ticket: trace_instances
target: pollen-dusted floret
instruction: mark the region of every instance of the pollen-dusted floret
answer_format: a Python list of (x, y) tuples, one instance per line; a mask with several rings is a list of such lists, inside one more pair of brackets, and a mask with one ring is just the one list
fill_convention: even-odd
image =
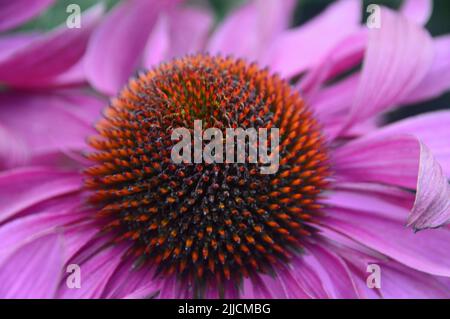
[[(237, 283), (245, 276), (251, 276), (257, 272), (268, 272), (278, 263), (288, 262), (292, 254), (301, 251), (303, 242), (314, 233), (314, 220), (320, 213), (319, 195), (325, 187), (328, 172), (325, 150), (318, 125), (298, 93), (279, 77), (241, 60), (205, 55), (196, 55), (174, 60), (138, 76), (111, 103), (97, 127), (99, 135), (90, 139), (89, 144), (98, 151), (87, 155), (95, 164), (86, 171), (85, 186), (92, 190), (91, 201), (98, 209), (98, 217), (106, 230), (114, 232), (116, 241), (132, 241), (132, 252), (142, 261), (156, 267), (160, 275), (174, 274), (195, 287), (222, 284), (229, 279)], [(175, 164), (171, 159), (171, 149), (176, 142), (171, 140), (172, 129), (183, 127), (193, 129), (194, 120), (202, 120), (204, 129), (211, 127), (222, 129), (231, 128), (279, 128), (280, 135), (279, 156), (279, 170), (274, 174), (260, 174), (259, 163), (207, 163)]]

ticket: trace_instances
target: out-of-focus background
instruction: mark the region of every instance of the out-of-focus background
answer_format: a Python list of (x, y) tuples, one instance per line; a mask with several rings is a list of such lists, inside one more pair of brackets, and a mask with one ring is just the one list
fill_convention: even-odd
[[(119, 0), (60, 0), (47, 11), (37, 18), (22, 26), (17, 30), (48, 30), (64, 22), (67, 16), (66, 7), (72, 3), (78, 3), (83, 10), (100, 1), (105, 2), (108, 8), (113, 7)], [(450, 33), (450, 0), (434, 0), (434, 6), (433, 13), (426, 27), (433, 36), (437, 36)], [(447, 93), (442, 96), (433, 100), (418, 104), (398, 110), (388, 115), (388, 121), (393, 121), (422, 112), (446, 108), (450, 109), (450, 93)], [(293, 26), (299, 25), (307, 21), (317, 15), (335, 0), (297, 0), (297, 4), (294, 14)], [(194, 4), (205, 5), (209, 6), (214, 10), (217, 24), (234, 8), (246, 1), (244, 0), (188, 0)], [(370, 4), (375, 4), (384, 5), (396, 9), (400, 7), (402, 0), (363, 0), (363, 15), (365, 21), (368, 14), (365, 9)]]

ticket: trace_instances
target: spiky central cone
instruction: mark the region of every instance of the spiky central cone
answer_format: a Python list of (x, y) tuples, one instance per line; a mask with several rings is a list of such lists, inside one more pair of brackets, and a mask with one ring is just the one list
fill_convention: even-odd
[[(91, 202), (100, 210), (98, 215), (106, 230), (112, 230), (118, 241), (131, 241), (133, 253), (156, 268), (161, 276), (176, 273), (178, 277), (193, 284), (219, 284), (229, 280), (238, 280), (258, 272), (267, 272), (278, 263), (288, 262), (291, 255), (301, 250), (302, 244), (314, 232), (313, 223), (320, 211), (318, 196), (325, 186), (327, 173), (326, 158), (319, 128), (298, 93), (291, 89), (288, 83), (254, 65), (230, 58), (197, 55), (183, 58), (164, 64), (130, 81), (128, 85), (106, 110), (104, 117), (97, 125), (99, 136), (90, 139), (90, 145), (98, 150), (87, 156), (97, 163), (87, 170), (86, 186), (92, 190)], [(171, 149), (175, 143), (170, 137), (174, 128), (183, 127), (193, 130), (194, 120), (203, 120), (203, 129), (214, 127), (223, 130), (227, 128), (280, 128), (279, 170), (273, 174), (262, 174), (258, 163), (175, 164), (171, 158)]]

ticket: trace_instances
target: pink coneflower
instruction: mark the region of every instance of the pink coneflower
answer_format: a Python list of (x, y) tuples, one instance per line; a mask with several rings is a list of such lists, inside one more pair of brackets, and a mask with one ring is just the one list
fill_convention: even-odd
[[(323, 13), (301, 27), (288, 28), (294, 1), (249, 1), (214, 28), (210, 11), (173, 2), (135, 0), (122, 2), (100, 20), (102, 9), (96, 7), (85, 13), (82, 29), (60, 28), (46, 35), (12, 34), (0, 39), (0, 81), (7, 85), (0, 97), (0, 294), (4, 298), (220, 298), (377, 298), (450, 297), (450, 229), (445, 225), (450, 220), (450, 148), (450, 113), (446, 111), (425, 114), (383, 126), (382, 114), (396, 107), (438, 96), (450, 87), (450, 38), (444, 36), (433, 40), (423, 27), (431, 11), (430, 1), (406, 1), (398, 13), (382, 7), (380, 29), (361, 26), (359, 1), (339, 0)], [(280, 128), (280, 169), (273, 175), (260, 175), (256, 164), (175, 164), (170, 160), (171, 130), (179, 126), (190, 126), (196, 118), (204, 121), (206, 127)], [(49, 1), (36, 1), (35, 7), (23, 6), (24, 0), (7, 3), (9, 14), (1, 14), (0, 30), (18, 25), (45, 8)], [(367, 267), (374, 264), (381, 268), (382, 287), (367, 285)], [(67, 286), (68, 265), (78, 265), (81, 270), (81, 287)], [(108, 105), (100, 95), (115, 96)], [(101, 94), (90, 94), (85, 83)], [(344, 75), (363, 62), (360, 70)], [(414, 233), (412, 229), (439, 228)]]

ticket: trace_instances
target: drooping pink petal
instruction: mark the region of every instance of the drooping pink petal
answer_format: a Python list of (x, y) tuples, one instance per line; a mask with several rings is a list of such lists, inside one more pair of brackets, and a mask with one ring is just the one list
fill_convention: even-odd
[(18, 163), (22, 163), (26, 162), (28, 155), (28, 151), (26, 146), (24, 142), (6, 127), (4, 127), (0, 122), (0, 170), (10, 167), (14, 167)]
[(63, 248), (63, 242), (61, 236), (57, 233), (53, 233), (33, 240), (18, 249), (0, 264), (0, 298), (54, 298), (57, 286), (62, 274)]
[(12, 1), (0, 1), (0, 32), (17, 26), (40, 14), (44, 10), (54, 2), (54, 0), (37, 0), (33, 1), (21, 0), (16, 0)]
[(114, 95), (121, 89), (136, 68), (141, 57), (147, 40), (156, 22), (158, 15), (166, 9), (170, 5), (175, 1), (143, 0), (132, 0), (121, 3), (110, 12), (93, 34), (90, 39), (85, 59), (85, 69), (89, 82), (98, 90), (109, 95)]
[(408, 299), (418, 298), (419, 299), (446, 299), (450, 298), (450, 278), (441, 278), (413, 270), (400, 264), (393, 262), (385, 262), (380, 264), (381, 274), (381, 287), (380, 291), (383, 297), (383, 298)]
[(391, 186), (379, 184), (363, 183), (339, 183), (339, 184), (322, 202), (329, 207), (335, 207), (364, 212), (373, 212), (373, 207), (377, 207), (378, 216), (386, 216), (386, 218), (395, 220), (401, 224), (405, 222), (405, 210), (410, 210), (414, 202), (414, 195), (404, 190)]
[[(292, 277), (292, 281), (296, 283), (303, 290), (307, 297), (305, 298), (329, 298), (331, 297), (329, 293), (326, 289), (320, 275), (320, 268), (321, 266), (315, 258), (309, 254), (306, 254), (292, 260), (292, 266), (288, 266)], [(298, 271), (298, 269), (302, 269), (302, 272)]]
[(20, 33), (8, 34), (0, 36), (0, 61), (7, 59), (9, 55), (13, 54), (16, 51), (28, 45), (32, 41), (38, 38), (40, 34), (36, 32), (29, 32), (25, 33)]
[[(437, 229), (433, 231), (414, 233), (395, 217), (390, 218), (376, 206), (371, 207), (370, 212), (366, 211), (359, 211), (341, 208), (327, 208), (327, 214), (323, 221), (323, 225), (339, 232), (366, 246), (395, 260), (411, 268), (435, 275), (450, 277), (450, 251), (449, 247), (450, 233), (448, 229)], [(405, 209), (404, 213), (405, 219), (409, 211)]]
[[(407, 223), (416, 229), (433, 228), (438, 227), (450, 222), (450, 185), (440, 165), (426, 146), (414, 137), (406, 135), (400, 136), (395, 134), (415, 133), (414, 127), (406, 119), (404, 123), (400, 122), (398, 128), (395, 124), (372, 134), (353, 141), (339, 148), (334, 152), (333, 161), (337, 179), (341, 181), (362, 182), (375, 182), (404, 187), (416, 191), (415, 203)], [(448, 129), (445, 125), (445, 116), (444, 121), (435, 127), (437, 136), (448, 134)], [(431, 141), (435, 148), (438, 141), (433, 143), (429, 133), (425, 133), (424, 137)], [(424, 130), (417, 126), (418, 136)], [(439, 125), (444, 125), (441, 130), (446, 133), (439, 133)]]
[[(73, 152), (87, 149), (86, 138), (96, 133), (92, 125), (101, 117), (100, 111), (105, 104), (103, 100), (86, 94), (78, 90), (44, 93), (5, 92), (0, 95), (0, 126), (4, 128), (12, 139), (0, 139), (0, 168), (10, 167), (24, 164), (28, 161), (32, 160), (36, 163), (37, 158), (50, 154), (57, 154), (61, 157), (68, 152)], [(2, 149), (9, 150), (8, 152), (1, 151)]]
[[(382, 255), (373, 255), (367, 252), (367, 248), (356, 242), (351, 241), (347, 238), (341, 235), (334, 244), (333, 240), (327, 248), (332, 249), (348, 263), (352, 269), (355, 278), (354, 282), (357, 284), (362, 295), (367, 298), (416, 298), (448, 298), (450, 291), (448, 288), (450, 283), (450, 278), (438, 277), (421, 272), (397, 262)], [(367, 266), (374, 263), (380, 267), (380, 288), (369, 288), (367, 285), (367, 279), (370, 274), (367, 270)], [(332, 237), (336, 240), (336, 235)], [(352, 246), (347, 246), (349, 242)], [(365, 253), (360, 249), (366, 250)], [(331, 235), (328, 232), (327, 236)]]
[(425, 76), (415, 89), (408, 94), (400, 103), (403, 104), (409, 104), (437, 97), (450, 89), (450, 35), (445, 35), (433, 39), (434, 55), (433, 62), (429, 70)]
[(322, 14), (303, 25), (296, 28), (284, 32), (277, 37), (272, 44), (268, 47), (262, 60), (262, 65), (270, 65), (272, 72), (278, 72), (284, 77), (289, 77), (298, 74), (307, 69), (319, 64), (335, 45), (348, 36), (359, 29), (361, 17), (361, 10), (359, 1), (347, 0), (341, 0), (336, 3), (331, 5)]
[(166, 14), (161, 14), (158, 19), (148, 39), (144, 50), (142, 63), (144, 67), (149, 69), (160, 63), (164, 61), (168, 55), (169, 50), (170, 46), (170, 36), (169, 19)]
[(0, 262), (8, 254), (24, 244), (44, 235), (57, 232), (61, 232), (61, 227), (72, 222), (76, 221), (85, 216), (85, 212), (79, 209), (81, 201), (78, 194), (73, 195), (60, 196), (56, 199), (47, 200), (43, 201), (24, 210), (20, 217), (4, 224), (0, 228)]
[(328, 86), (322, 89), (307, 100), (321, 121), (326, 125), (331, 120), (336, 117), (345, 115), (351, 105), (355, 92), (355, 88), (359, 81), (359, 75), (353, 75), (344, 79), (333, 85)]
[(308, 250), (318, 264), (314, 269), (318, 274), (323, 285), (328, 295), (332, 298), (354, 299), (359, 297), (355, 283), (354, 283), (348, 267), (340, 257), (329, 250), (317, 244), (309, 245)]
[(368, 136), (350, 142), (335, 150), (333, 157), (334, 169), (337, 178), (341, 181), (374, 182), (405, 187), (415, 189), (417, 182), (417, 175), (419, 164), (420, 149), (418, 141), (414, 137), (408, 136), (391, 137), (382, 139), (372, 138)]
[(165, 60), (191, 53), (200, 52), (204, 51), (208, 34), (212, 26), (213, 20), (212, 13), (206, 10), (192, 7), (180, 8), (166, 14), (160, 15), (157, 22), (150, 35), (144, 51), (143, 64), (146, 68), (150, 68)]
[(143, 298), (151, 296), (158, 292), (159, 285), (160, 283), (154, 278), (155, 272), (153, 268), (148, 265), (138, 268), (133, 265), (135, 261), (132, 257), (128, 260), (123, 260), (109, 280), (105, 288), (103, 298)]
[[(349, 70), (357, 65), (363, 60), (365, 48), (367, 44), (367, 38), (368, 34), (366, 29), (362, 29), (354, 33), (353, 33), (346, 37), (327, 52), (326, 56), (305, 75), (296, 86), (304, 95), (307, 99), (315, 97), (315, 93), (325, 82), (342, 73)], [(354, 88), (352, 88), (353, 96), (354, 94)], [(349, 107), (349, 105), (344, 106)]]
[(38, 167), (30, 167), (26, 168), (6, 171), (0, 173), (0, 206), (0, 222), (7, 220), (16, 214), (29, 207), (45, 200), (73, 192), (79, 190), (82, 184), (81, 177), (78, 173), (70, 172), (59, 172), (54, 169)]
[(425, 25), (429, 19), (432, 13), (433, 9), (433, 4), (432, 0), (405, 0), (401, 8), (400, 7), (400, 12), (404, 15), (409, 19), (421, 25)]
[[(299, 287), (294, 287), (295, 281), (291, 282), (291, 286), (287, 287), (285, 282), (286, 276), (282, 277), (278, 273), (273, 275), (261, 274), (254, 275), (249, 278), (245, 278), (242, 287), (239, 297), (247, 299), (249, 298), (258, 299), (284, 299), (288, 298), (289, 294), (296, 295), (292, 298), (301, 298), (304, 293)], [(287, 272), (291, 270), (286, 269)], [(285, 275), (290, 275), (287, 273), (285, 273)]]
[(38, 85), (42, 82), (46, 82), (70, 69), (73, 65), (77, 63), (84, 53), (86, 48), (89, 37), (103, 12), (103, 5), (96, 5), (82, 14), (82, 27), (70, 29), (64, 24), (57, 29), (45, 35), (34, 40), (12, 52), (0, 61), (0, 81), (16, 87), (28, 87)]
[(448, 142), (450, 139), (450, 111), (438, 111), (418, 115), (401, 120), (385, 126), (372, 133), (372, 136), (379, 138), (390, 136), (405, 134), (414, 135), (424, 144), (429, 148), (433, 155), (442, 167), (447, 177), (450, 177), (450, 146)]
[(381, 28), (369, 30), (369, 39), (359, 85), (347, 120), (344, 126), (344, 130), (368, 118), (384, 111), (398, 103), (414, 90), (419, 83), (423, 80), (431, 65), (433, 54), (433, 47), (431, 37), (426, 31), (404, 17), (385, 8), (381, 8)]
[(189, 294), (189, 290), (188, 285), (178, 280), (176, 276), (171, 276), (168, 278), (166, 278), (162, 281), (160, 289), (158, 293), (157, 298), (164, 299), (189, 299), (193, 298), (192, 294)]
[(84, 262), (79, 264), (81, 272), (81, 287), (76, 289), (69, 288), (64, 281), (61, 284), (58, 291), (58, 297), (65, 299), (93, 299), (100, 298), (108, 281), (114, 273), (120, 263), (120, 262), (126, 249), (127, 248), (121, 245), (118, 245), (105, 248)]
[(435, 228), (450, 223), (450, 184), (447, 178), (443, 173), (442, 169), (439, 164), (434, 158), (432, 154), (426, 146), (422, 144), (419, 169), (419, 174), (417, 183), (416, 198), (414, 206), (408, 219), (408, 226), (412, 226), (415, 230), (419, 230), (427, 228)]
[(206, 9), (194, 8), (187, 8), (183, 8), (176, 10), (169, 14), (170, 22), (171, 20), (170, 27), (171, 37), (169, 58), (175, 57), (204, 50), (208, 34), (211, 29), (213, 21), (213, 17), (212, 12), (207, 11)]
[(239, 8), (228, 16), (212, 35), (207, 47), (208, 51), (214, 54), (219, 53), (224, 55), (229, 54), (242, 58), (246, 58), (250, 60), (257, 60), (266, 47), (274, 38), (278, 34), (288, 26), (290, 17), (293, 11), (294, 1), (258, 0), (254, 0)]

